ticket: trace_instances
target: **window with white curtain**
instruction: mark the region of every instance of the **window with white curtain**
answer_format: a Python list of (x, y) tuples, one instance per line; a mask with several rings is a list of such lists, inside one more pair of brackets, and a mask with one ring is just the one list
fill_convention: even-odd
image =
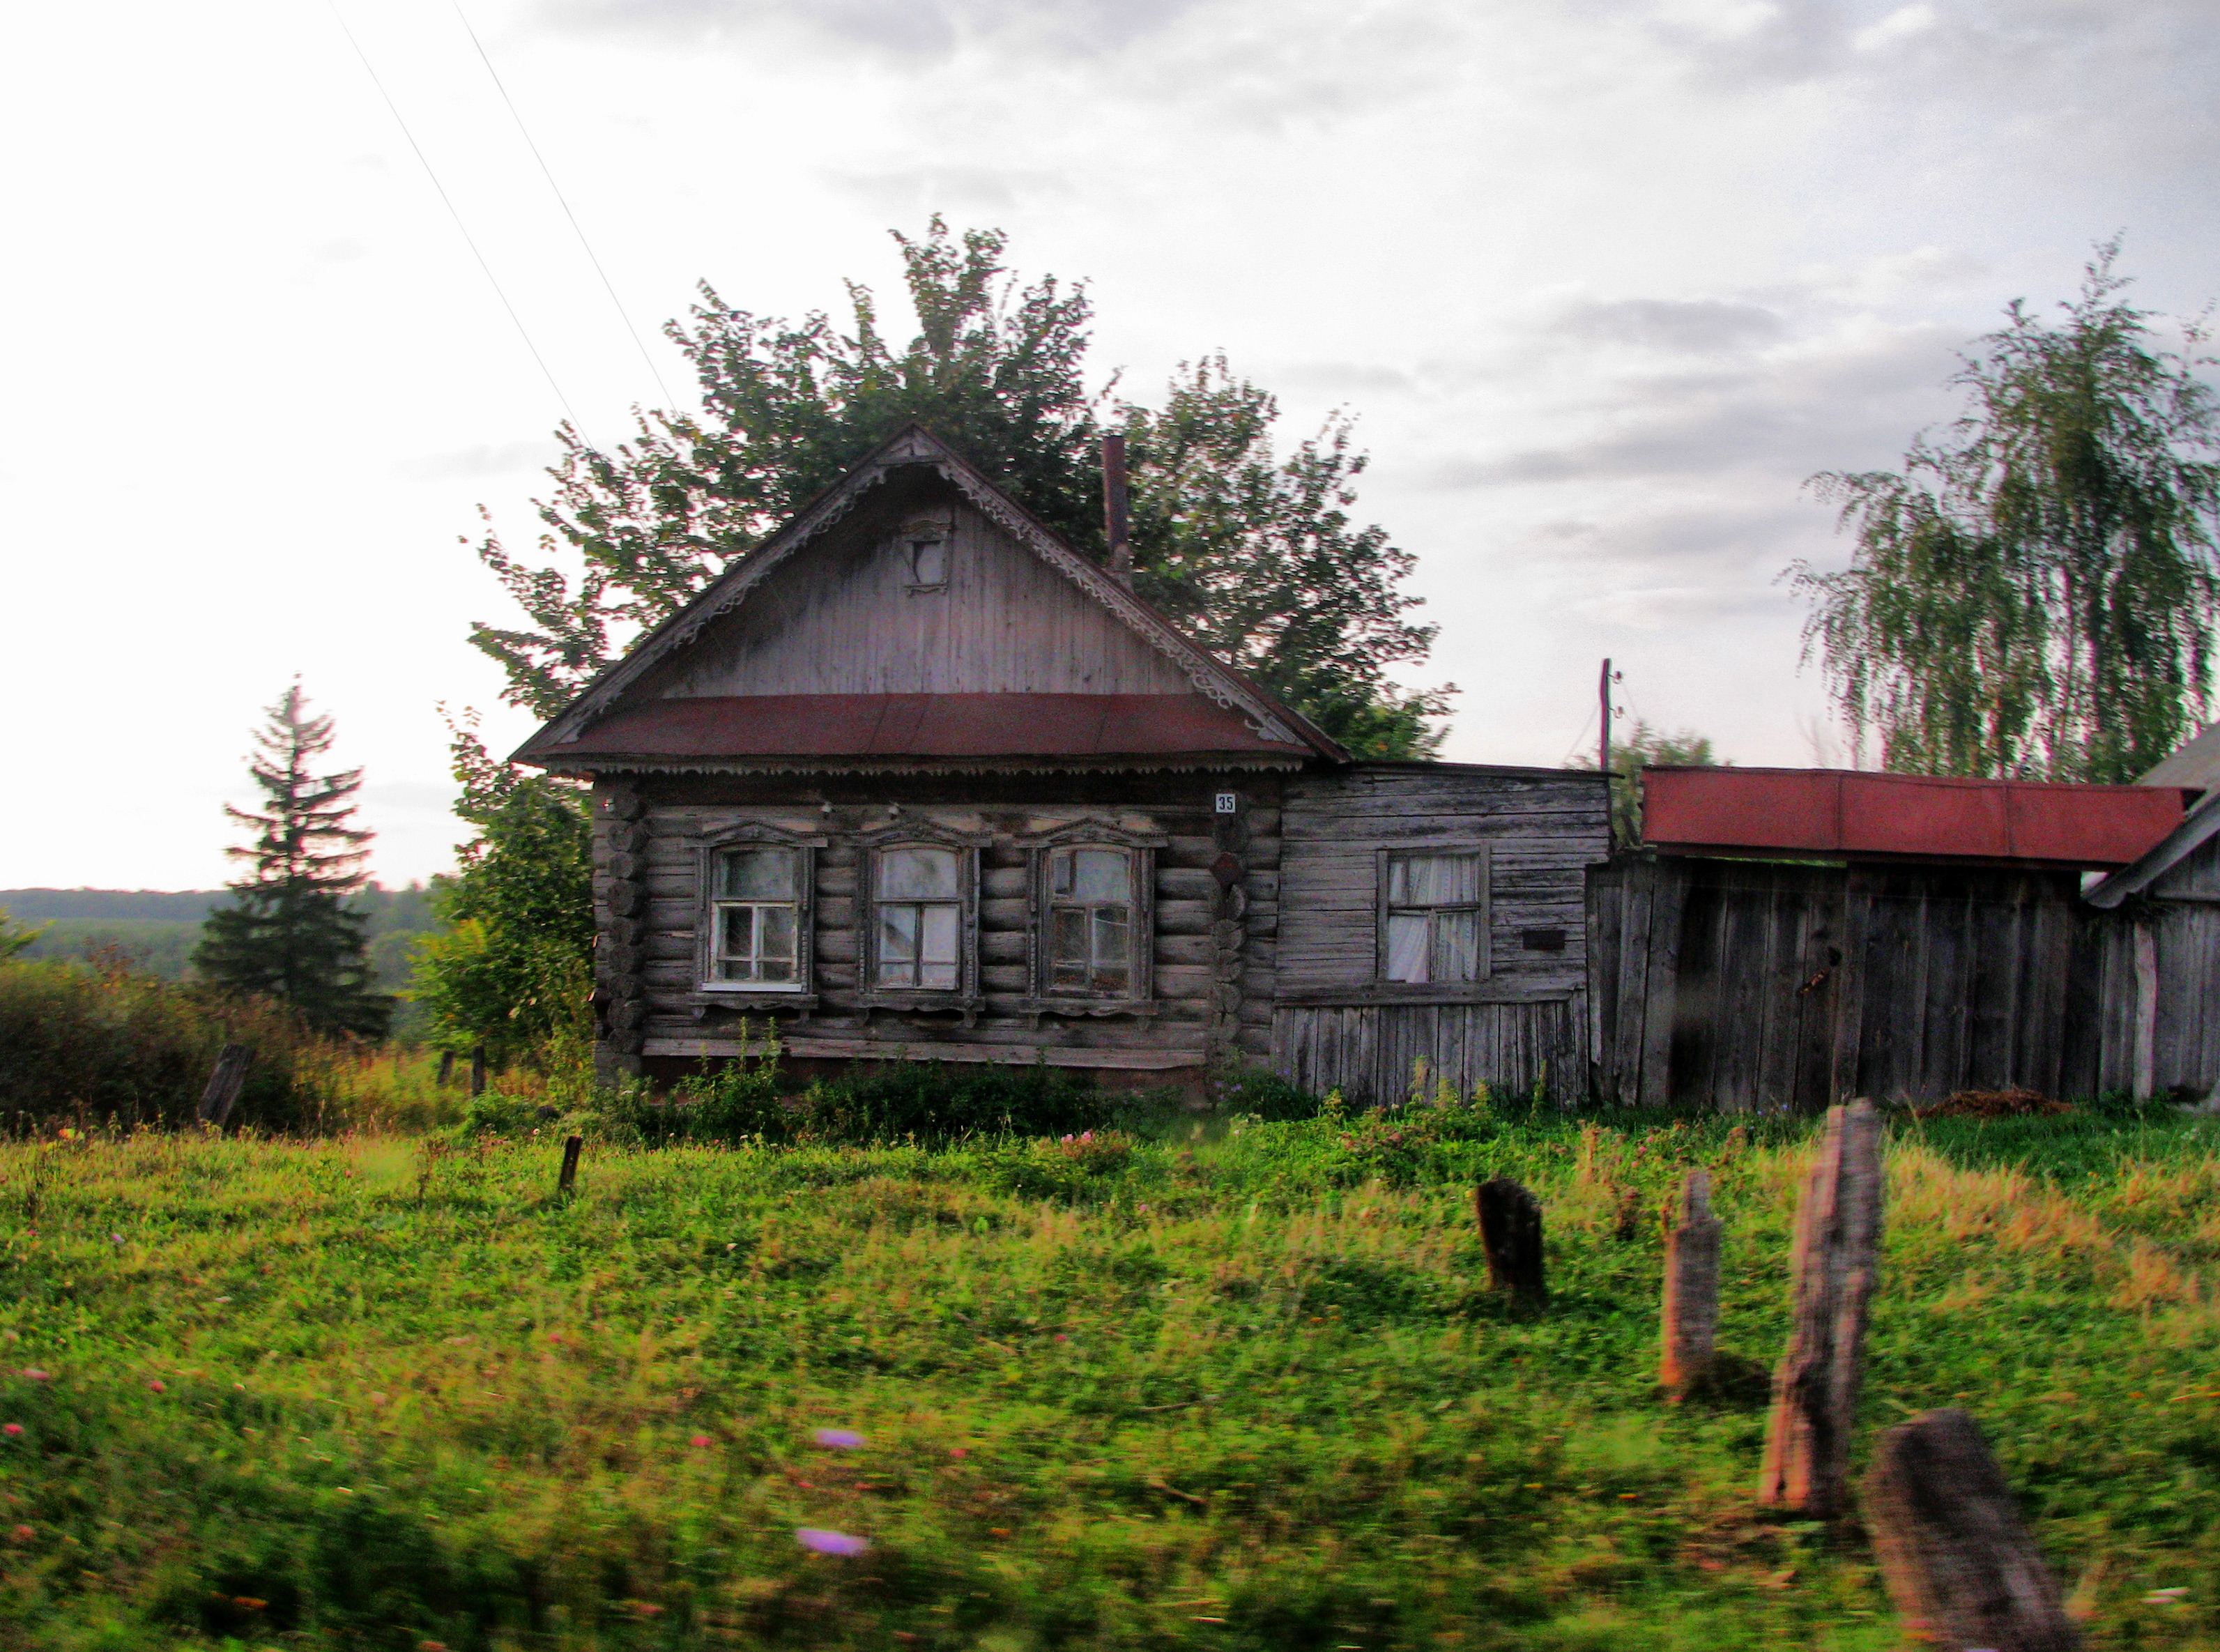
[(939, 846), (909, 845), (879, 850), (874, 888), (876, 930), (875, 985), (885, 988), (954, 991), (961, 986), (963, 892), (959, 851)]
[(1386, 982), (1412, 985), (1465, 983), (1483, 980), (1488, 972), (1487, 857), (1484, 848), (1462, 851), (1433, 850), (1389, 852), (1384, 857), (1381, 945), (1381, 975)]
[(1134, 980), (1135, 894), (1135, 851), (1122, 847), (1073, 847), (1051, 851), (1048, 863), (1048, 989), (1051, 994), (1122, 999), (1132, 994)]

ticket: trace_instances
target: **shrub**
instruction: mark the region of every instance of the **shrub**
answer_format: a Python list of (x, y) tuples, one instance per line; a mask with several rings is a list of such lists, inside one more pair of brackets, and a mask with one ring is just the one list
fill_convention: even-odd
[(343, 1050), (313, 1033), (297, 1015), (266, 1000), (228, 997), (211, 988), (61, 959), (0, 962), (0, 1122), (16, 1131), (61, 1120), (133, 1128), (191, 1124), (216, 1056), (225, 1042), (244, 1043), (254, 1052), (243, 1091), (228, 1123), (285, 1132), (318, 1128), (335, 1103)]

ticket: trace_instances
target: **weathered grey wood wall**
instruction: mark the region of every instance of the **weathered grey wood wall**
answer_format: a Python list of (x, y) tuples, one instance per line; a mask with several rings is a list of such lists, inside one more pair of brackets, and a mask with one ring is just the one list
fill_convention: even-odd
[[(857, 521), (818, 553), (782, 566), (738, 611), (712, 623), (695, 644), (642, 686), (642, 695), (677, 697), (766, 694), (1028, 693), (1187, 694), (1194, 687), (1182, 670), (1107, 609), (1075, 596), (1070, 582), (935, 480), (906, 486), (862, 508)], [(920, 512), (945, 519), (951, 534), (945, 589), (913, 591), (907, 577), (904, 523)]]
[[(1584, 870), (1609, 853), (1605, 789), (1598, 778), (1572, 771), (1437, 764), (1367, 764), (1290, 779), (1286, 791), (1272, 1056), (1275, 1070), (1312, 1090), (1339, 1089), (1351, 1103), (1377, 1105), (1406, 1098), (1423, 1060), (1429, 1088), (1443, 1080), (1468, 1095), (1477, 1084), (1527, 1094), (1538, 1086), (1562, 1100), (1584, 1089), (1588, 1054)], [(1482, 845), (1489, 851), (1489, 971), (1482, 982), (1419, 989), (1381, 982), (1378, 953), (1380, 851)]]
[[(790, 1054), (809, 1059), (886, 1056), (1168, 1072), (1269, 1053), (1277, 921), (1281, 777), (1273, 773), (1097, 776), (773, 776), (657, 775), (606, 781), (598, 785), (596, 900), (604, 943), (597, 972), (604, 1044), (620, 1060), (735, 1056), (745, 1017), (759, 1029), (772, 1017)], [(1153, 998), (1145, 1013), (1034, 1013), (1026, 838), (1083, 819), (1166, 840), (1154, 853)], [(981, 836), (977, 943), (982, 1009), (969, 1021), (951, 1011), (871, 1009), (858, 1004), (858, 836), (889, 824), (890, 804), (908, 819)], [(812, 991), (785, 1001), (768, 994), (748, 1000), (700, 990), (696, 930), (706, 911), (697, 846), (705, 832), (747, 820), (826, 840), (816, 854)], [(1234, 818), (1215, 812), (1216, 794), (1232, 791), (1242, 802)], [(1238, 863), (1229, 889), (1213, 870), (1230, 852)]]
[(2052, 1094), (2086, 1094), (2096, 1088), (2104, 1033), (2097, 1011), (2100, 917), (2080, 901), (2075, 874), (1932, 867), (1836, 867), (1628, 856), (1590, 875), (1597, 1088), (1604, 1099), (1631, 1104), (1811, 1111), (1853, 1096), (1934, 1100), (1961, 1088), (2030, 1088)]
[(2181, 1093), (2204, 1099), (2220, 1090), (2220, 838), (2209, 841), (2154, 882), (2143, 898), (2104, 915), (2099, 970), (2102, 1032), (2101, 1087), (2151, 1094)]

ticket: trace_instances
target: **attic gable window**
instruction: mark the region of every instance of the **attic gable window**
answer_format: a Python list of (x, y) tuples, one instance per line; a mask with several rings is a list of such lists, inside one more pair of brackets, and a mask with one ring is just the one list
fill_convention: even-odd
[(928, 518), (907, 522), (901, 532), (900, 543), (907, 576), (907, 589), (914, 594), (943, 591), (948, 589), (952, 525), (947, 521)]
[(1381, 856), (1380, 960), (1381, 977), (1388, 982), (1415, 985), (1476, 982), (1488, 974), (1488, 858), (1485, 846), (1459, 851), (1386, 851)]

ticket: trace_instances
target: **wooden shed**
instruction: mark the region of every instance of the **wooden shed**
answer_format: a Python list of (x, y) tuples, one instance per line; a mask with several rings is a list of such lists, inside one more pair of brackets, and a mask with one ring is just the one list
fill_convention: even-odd
[(594, 785), (598, 1055), (604, 1070), (668, 1075), (769, 1035), (796, 1062), (914, 1059), (1058, 1065), (1126, 1082), (1196, 1084), (1212, 1065), (1270, 1062), (1298, 1082), (1369, 1100), (1401, 1095), (1419, 1060), (1460, 1086), (1563, 1084), (1587, 1063), (1583, 873), (1609, 849), (1602, 780), (1568, 771), (1359, 763), (1136, 597), (1127, 580), (1065, 544), (932, 434), (914, 426), (882, 446), (608, 669), (516, 756)]
[(2098, 995), (2103, 1029), (2102, 1088), (2130, 1089), (2139, 1097), (2166, 1094), (2206, 1101), (2220, 1090), (2220, 790), (2212, 790), (2164, 838), (2134, 863), (2113, 873), (2086, 892), (2087, 903), (2109, 916), (2102, 935)]
[[(2158, 857), (2191, 835), (2179, 787), (2062, 785), (1822, 770), (1646, 770), (1643, 850), (1596, 870), (1589, 883), (1600, 1091), (1624, 1103), (1809, 1112), (1855, 1095), (1932, 1102), (1960, 1089), (2027, 1088), (2068, 1097), (2129, 1086), (2133, 1075), (2131, 1026), (2135, 994), (2136, 945), (2120, 920), (2083, 898), (2083, 880), (2101, 872), (2123, 894), (2136, 867), (2192, 888), (2203, 839), (2161, 867)], [(2220, 977), (2192, 957), (2205, 933), (2194, 918), (2169, 928), (2168, 981), (2178, 983), (2179, 1062), (2164, 1069), (2211, 1087), (2215, 1069), (2189, 1027), (2199, 985)]]

